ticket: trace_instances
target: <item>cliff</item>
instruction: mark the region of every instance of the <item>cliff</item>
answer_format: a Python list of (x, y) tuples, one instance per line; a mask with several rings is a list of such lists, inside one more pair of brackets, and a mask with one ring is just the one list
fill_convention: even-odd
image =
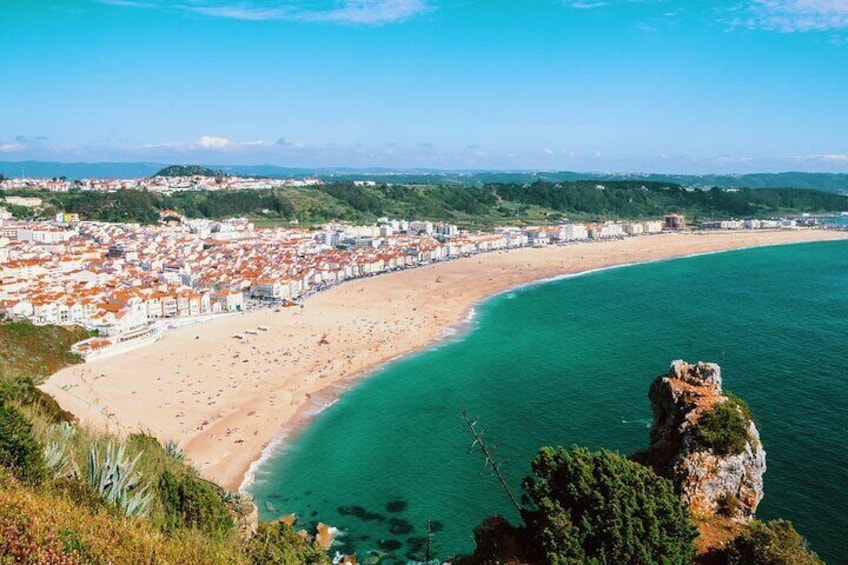
[(766, 469), (765, 455), (756, 426), (745, 404), (723, 391), (720, 366), (710, 363), (689, 364), (679, 360), (672, 362), (669, 374), (658, 376), (651, 385), (649, 395), (654, 415), (647, 461), (657, 473), (672, 480), (683, 502), (696, 517), (724, 516), (741, 523), (749, 522), (763, 496), (763, 475)]

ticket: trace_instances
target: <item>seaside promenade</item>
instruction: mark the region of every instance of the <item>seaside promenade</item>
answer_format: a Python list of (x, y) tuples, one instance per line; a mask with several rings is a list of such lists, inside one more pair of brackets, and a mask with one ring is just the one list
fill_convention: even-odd
[[(355, 280), (314, 295), (297, 307), (252, 312), (166, 332), (154, 345), (62, 370), (41, 387), (88, 426), (118, 432), (148, 432), (163, 441), (176, 440), (204, 476), (233, 491), (243, 484), (250, 468), (274, 441), (284, 440), (309, 421), (310, 417), (361, 377), (390, 360), (422, 348), (445, 336), (448, 329), (461, 324), (476, 303), (495, 293), (543, 279), (606, 267), (749, 247), (848, 238), (848, 232), (824, 230), (717, 232), (697, 234), (667, 234), (557, 247), (529, 248), (490, 253), (371, 278)], [(269, 331), (255, 331), (262, 325)]]

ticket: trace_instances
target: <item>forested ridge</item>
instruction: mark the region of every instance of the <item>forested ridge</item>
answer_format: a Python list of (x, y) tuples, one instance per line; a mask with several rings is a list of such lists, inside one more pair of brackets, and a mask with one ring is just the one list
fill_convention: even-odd
[(786, 214), (836, 212), (848, 209), (848, 196), (813, 190), (792, 188), (734, 189), (694, 189), (675, 184), (645, 181), (584, 181), (562, 182), (538, 181), (531, 184), (493, 183), (477, 187), (400, 184), (365, 186), (342, 182), (309, 187), (229, 191), (190, 191), (167, 194), (135, 190), (100, 192), (35, 193), (31, 191), (19, 194), (37, 195), (45, 200), (45, 213), (57, 210), (79, 213), (84, 219), (149, 223), (158, 221), (160, 211), (171, 210), (191, 218), (219, 218), (243, 216), (277, 222), (296, 220), (309, 224), (334, 219), (353, 221), (372, 221), (381, 216), (449, 221), (469, 225), (537, 223), (565, 218), (577, 220), (606, 220), (655, 218), (671, 212), (683, 213), (692, 223), (712, 218), (769, 217)]

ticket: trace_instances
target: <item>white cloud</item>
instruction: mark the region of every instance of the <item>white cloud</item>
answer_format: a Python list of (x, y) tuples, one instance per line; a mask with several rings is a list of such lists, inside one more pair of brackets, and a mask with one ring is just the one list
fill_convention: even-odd
[(820, 162), (824, 163), (844, 165), (848, 164), (848, 154), (831, 153), (831, 154), (808, 155), (798, 156), (793, 159), (802, 162)]
[(566, 6), (577, 9), (591, 9), (603, 7), (608, 5), (610, 3), (606, 0), (564, 0), (563, 2)]
[(401, 22), (431, 10), (430, 0), (335, 0), (324, 7), (316, 6), (315, 2), (272, 0), (264, 2), (257, 0), (184, 0), (180, 2), (168, 2), (164, 0), (91, 0), (100, 3), (118, 7), (157, 8), (164, 10), (186, 12), (205, 16), (250, 21), (285, 20), (290, 21), (377, 25)]
[(124, 7), (147, 8), (154, 7), (154, 5), (149, 2), (145, 1), (131, 0), (95, 0), (99, 3), (119, 7)]
[(820, 31), (838, 31), (848, 29), (848, 0), (754, 0), (737, 6), (733, 9), (734, 15), (729, 22), (732, 26), (775, 31), (786, 33)]
[(826, 162), (838, 163), (843, 164), (848, 163), (848, 154), (827, 154), (821, 156), (822, 160)]
[(24, 149), (26, 145), (19, 143), (0, 143), (0, 152), (9, 152), (18, 151)]
[(268, 20), (293, 19), (295, 11), (288, 7), (283, 6), (277, 7), (265, 7), (259, 6), (253, 3), (242, 3), (231, 5), (212, 5), (206, 4), (177, 5), (176, 7), (184, 11), (207, 16), (243, 20), (261, 21)]
[(202, 149), (223, 150), (233, 147), (235, 144), (227, 138), (211, 136), (202, 136), (194, 145)]
[[(231, 151), (273, 147), (282, 145), (277, 141), (256, 140), (242, 141), (234, 141), (225, 137), (205, 135), (192, 142), (171, 141), (141, 144), (138, 148), (144, 150), (171, 150), (183, 152), (188, 151)], [(285, 143), (285, 145), (294, 147), (298, 144)]]

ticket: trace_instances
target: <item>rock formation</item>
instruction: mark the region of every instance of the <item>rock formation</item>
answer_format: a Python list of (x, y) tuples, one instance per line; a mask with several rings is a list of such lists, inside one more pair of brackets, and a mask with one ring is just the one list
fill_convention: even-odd
[[(647, 461), (657, 473), (672, 480), (683, 501), (694, 515), (708, 516), (720, 514), (739, 522), (746, 522), (750, 520), (763, 496), (763, 475), (766, 469), (765, 455), (756, 426), (743, 404), (723, 392), (720, 366), (710, 363), (692, 365), (678, 359), (672, 363), (668, 374), (659, 376), (651, 385), (649, 395), (654, 415)], [(739, 430), (744, 439), (731, 451), (716, 448), (704, 440), (705, 433), (699, 427), (703, 417), (725, 402), (737, 411), (742, 420), (731, 415), (743, 430)]]

